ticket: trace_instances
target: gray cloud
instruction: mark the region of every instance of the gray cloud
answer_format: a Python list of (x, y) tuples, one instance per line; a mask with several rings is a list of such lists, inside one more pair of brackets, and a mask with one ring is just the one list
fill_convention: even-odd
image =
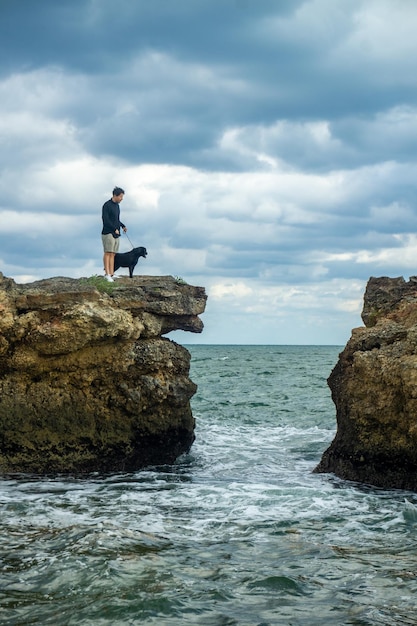
[[(285, 334), (296, 337), (293, 325), (304, 320), (307, 331), (299, 339), (329, 342), (358, 323), (363, 286), (369, 275), (417, 274), (416, 156), (417, 120), (415, 71), (417, 6), (406, 0), (351, 0), (343, 4), (328, 0), (227, 0), (140, 1), (81, 0), (3, 1), (0, 10), (0, 227), (2, 235), (1, 271), (22, 281), (53, 274), (82, 275), (101, 272), (100, 209), (116, 183), (128, 190), (121, 209), (134, 245), (146, 245), (150, 253), (140, 270), (146, 273), (171, 273), (208, 286), (209, 295), (208, 323), (218, 325), (218, 340), (243, 341), (239, 328), (262, 328), (256, 339), (267, 338), (266, 318), (284, 325), (284, 332), (271, 338), (279, 342)], [(236, 323), (224, 322), (230, 314)]]

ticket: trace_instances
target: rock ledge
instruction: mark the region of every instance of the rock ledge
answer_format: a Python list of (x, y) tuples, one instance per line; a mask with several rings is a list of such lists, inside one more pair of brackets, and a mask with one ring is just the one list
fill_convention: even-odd
[(194, 438), (194, 422), (189, 402), (197, 387), (189, 378), (190, 355), (185, 348), (162, 336), (177, 329), (200, 333), (204, 327), (198, 316), (205, 311), (206, 295), (203, 288), (180, 283), (170, 276), (121, 278), (111, 286), (111, 293), (104, 292), (88, 279), (57, 277), (26, 284), (18, 284), (0, 274), (0, 473), (28, 472), (43, 474), (53, 472), (132, 471), (150, 464), (172, 463), (179, 455), (189, 449)]

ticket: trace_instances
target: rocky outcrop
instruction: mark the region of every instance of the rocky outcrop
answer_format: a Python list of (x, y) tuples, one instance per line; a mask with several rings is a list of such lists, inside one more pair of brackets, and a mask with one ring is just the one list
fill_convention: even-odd
[(87, 279), (54, 278), (21, 285), (0, 274), (0, 473), (27, 472), (38, 473), (136, 470), (150, 464), (171, 463), (191, 446), (194, 436), (194, 422), (189, 401), (197, 387), (189, 378), (190, 355), (186, 349), (162, 336), (177, 329), (200, 333), (204, 327), (198, 316), (205, 310), (206, 296), (203, 288), (184, 284), (172, 277), (127, 277), (110, 284), (99, 278)]
[(417, 491), (417, 277), (413, 277), (407, 282), (402, 278), (384, 278), (370, 278), (365, 292), (362, 316), (365, 326), (354, 330), (328, 381), (337, 412), (337, 432), (334, 440), (324, 454), (315, 472), (332, 472), (342, 478), (386, 488), (399, 488)]

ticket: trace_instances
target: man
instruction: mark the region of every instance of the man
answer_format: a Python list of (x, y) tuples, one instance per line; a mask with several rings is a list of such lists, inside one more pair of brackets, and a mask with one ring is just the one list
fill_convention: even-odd
[(110, 282), (114, 281), (113, 277), (114, 271), (114, 261), (115, 255), (118, 251), (119, 247), (119, 240), (121, 228), (126, 234), (127, 228), (120, 220), (120, 209), (119, 205), (124, 197), (124, 190), (116, 186), (113, 190), (111, 199), (104, 203), (102, 210), (102, 218), (103, 222), (102, 237), (104, 252), (103, 260), (106, 280)]

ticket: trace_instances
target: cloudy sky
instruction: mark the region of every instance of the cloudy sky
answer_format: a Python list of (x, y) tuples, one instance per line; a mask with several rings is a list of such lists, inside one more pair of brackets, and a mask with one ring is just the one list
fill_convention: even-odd
[[(189, 283), (205, 286), (209, 296), (202, 335), (175, 333), (171, 337), (183, 343), (345, 344), (354, 326), (359, 326), (363, 292), (369, 276), (408, 276), (417, 274), (417, 76), (417, 4), (416, 0), (75, 0), (0, 0), (0, 271), (21, 283), (58, 275), (78, 277), (102, 273), (101, 208), (116, 184), (127, 190), (121, 209), (132, 245), (146, 245), (150, 256), (136, 267), (139, 274), (180, 276)], [(130, 242), (123, 236), (120, 251), (130, 250)]]

